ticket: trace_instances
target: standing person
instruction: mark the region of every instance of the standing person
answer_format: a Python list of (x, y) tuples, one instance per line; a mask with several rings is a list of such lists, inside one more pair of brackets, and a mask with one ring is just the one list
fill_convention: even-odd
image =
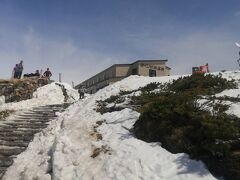
[(80, 87), (78, 91), (79, 95), (79, 99), (83, 99), (84, 98), (84, 94), (85, 90), (82, 86), (81, 89)]
[(201, 66), (201, 70), (203, 74), (208, 73), (209, 73), (209, 67), (207, 62), (204, 66)]
[(51, 71), (50, 71), (48, 67), (47, 69), (44, 73), (43, 76), (48, 78), (50, 81), (50, 78), (52, 75)]
[(13, 78), (16, 79), (18, 75), (18, 65), (17, 63), (13, 69)]
[(22, 74), (23, 70), (23, 61), (22, 59), (18, 65), (18, 69), (17, 78), (20, 79), (21, 79)]

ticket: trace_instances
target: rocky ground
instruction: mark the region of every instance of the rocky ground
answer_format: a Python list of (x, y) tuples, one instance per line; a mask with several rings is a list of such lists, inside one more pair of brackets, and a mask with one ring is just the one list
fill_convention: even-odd
[(39, 78), (41, 79), (32, 79), (28, 78), (26, 79), (22, 79), (0, 80), (0, 102), (4, 103), (4, 102), (8, 103), (9, 102), (19, 102), (19, 101), (28, 99), (32, 98), (33, 92), (37, 90), (36, 89), (49, 83), (47, 79)]

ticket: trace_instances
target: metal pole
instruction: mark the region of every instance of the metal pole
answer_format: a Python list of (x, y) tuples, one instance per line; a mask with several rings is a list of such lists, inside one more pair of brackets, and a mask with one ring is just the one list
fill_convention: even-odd
[(237, 61), (240, 69), (240, 50), (239, 52), (239, 59)]
[(59, 82), (63, 82), (62, 81), (61, 77), (62, 79), (61, 74), (62, 73), (59, 73)]
[(235, 44), (239, 49), (239, 59), (237, 61), (240, 69), (240, 44), (236, 42)]

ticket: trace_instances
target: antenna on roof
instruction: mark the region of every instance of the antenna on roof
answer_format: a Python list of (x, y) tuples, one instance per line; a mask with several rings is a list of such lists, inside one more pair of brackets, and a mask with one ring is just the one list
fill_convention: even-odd
[(239, 59), (237, 61), (240, 68), (240, 44), (236, 42), (235, 41), (235, 45), (239, 48)]

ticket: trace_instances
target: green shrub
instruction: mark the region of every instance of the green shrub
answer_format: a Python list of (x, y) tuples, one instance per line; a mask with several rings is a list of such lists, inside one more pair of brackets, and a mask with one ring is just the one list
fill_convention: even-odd
[(113, 95), (115, 96), (111, 96), (104, 101), (106, 103), (118, 103), (116, 104), (123, 103), (125, 99), (125, 98), (119, 95)]
[(160, 83), (153, 82), (151, 83), (150, 83), (145, 86), (139, 89), (143, 92), (149, 92), (159, 88)]
[(104, 101), (107, 103), (112, 103), (116, 101), (119, 97), (118, 95), (114, 96), (111, 96)]
[[(161, 142), (163, 147), (173, 153), (188, 153), (192, 158), (203, 161), (212, 173), (218, 175), (223, 176), (227, 179), (236, 180), (240, 175), (240, 118), (226, 113), (230, 106), (222, 104), (223, 99), (212, 96), (208, 96), (222, 91), (226, 89), (236, 88), (238, 86), (232, 81), (228, 81), (218, 76), (208, 75), (206, 76), (198, 75), (180, 78), (163, 86), (165, 90), (158, 93), (150, 93), (152, 84), (146, 87), (144, 92), (138, 97), (132, 97), (133, 104), (137, 104), (143, 107), (139, 110), (141, 114), (139, 118), (134, 125), (133, 131), (137, 138), (141, 139), (148, 142)], [(198, 100), (202, 95), (206, 96), (208, 107), (204, 109), (198, 104)], [(227, 98), (228, 101), (238, 99)]]
[(179, 79), (173, 81), (173, 83), (169, 84), (169, 85), (168, 89), (177, 92), (189, 91), (193, 91), (193, 90), (199, 94), (208, 95), (210, 95), (218, 93), (226, 89), (232, 89), (237, 88), (237, 84), (233, 81), (227, 81), (229, 80), (222, 78), (219, 74), (218, 76), (210, 75), (211, 74), (207, 75), (195, 74), (197, 75), (188, 76), (179, 78)]
[(126, 91), (121, 90), (119, 94), (119, 96), (129, 95), (130, 94), (139, 90), (137, 89), (138, 90)]

